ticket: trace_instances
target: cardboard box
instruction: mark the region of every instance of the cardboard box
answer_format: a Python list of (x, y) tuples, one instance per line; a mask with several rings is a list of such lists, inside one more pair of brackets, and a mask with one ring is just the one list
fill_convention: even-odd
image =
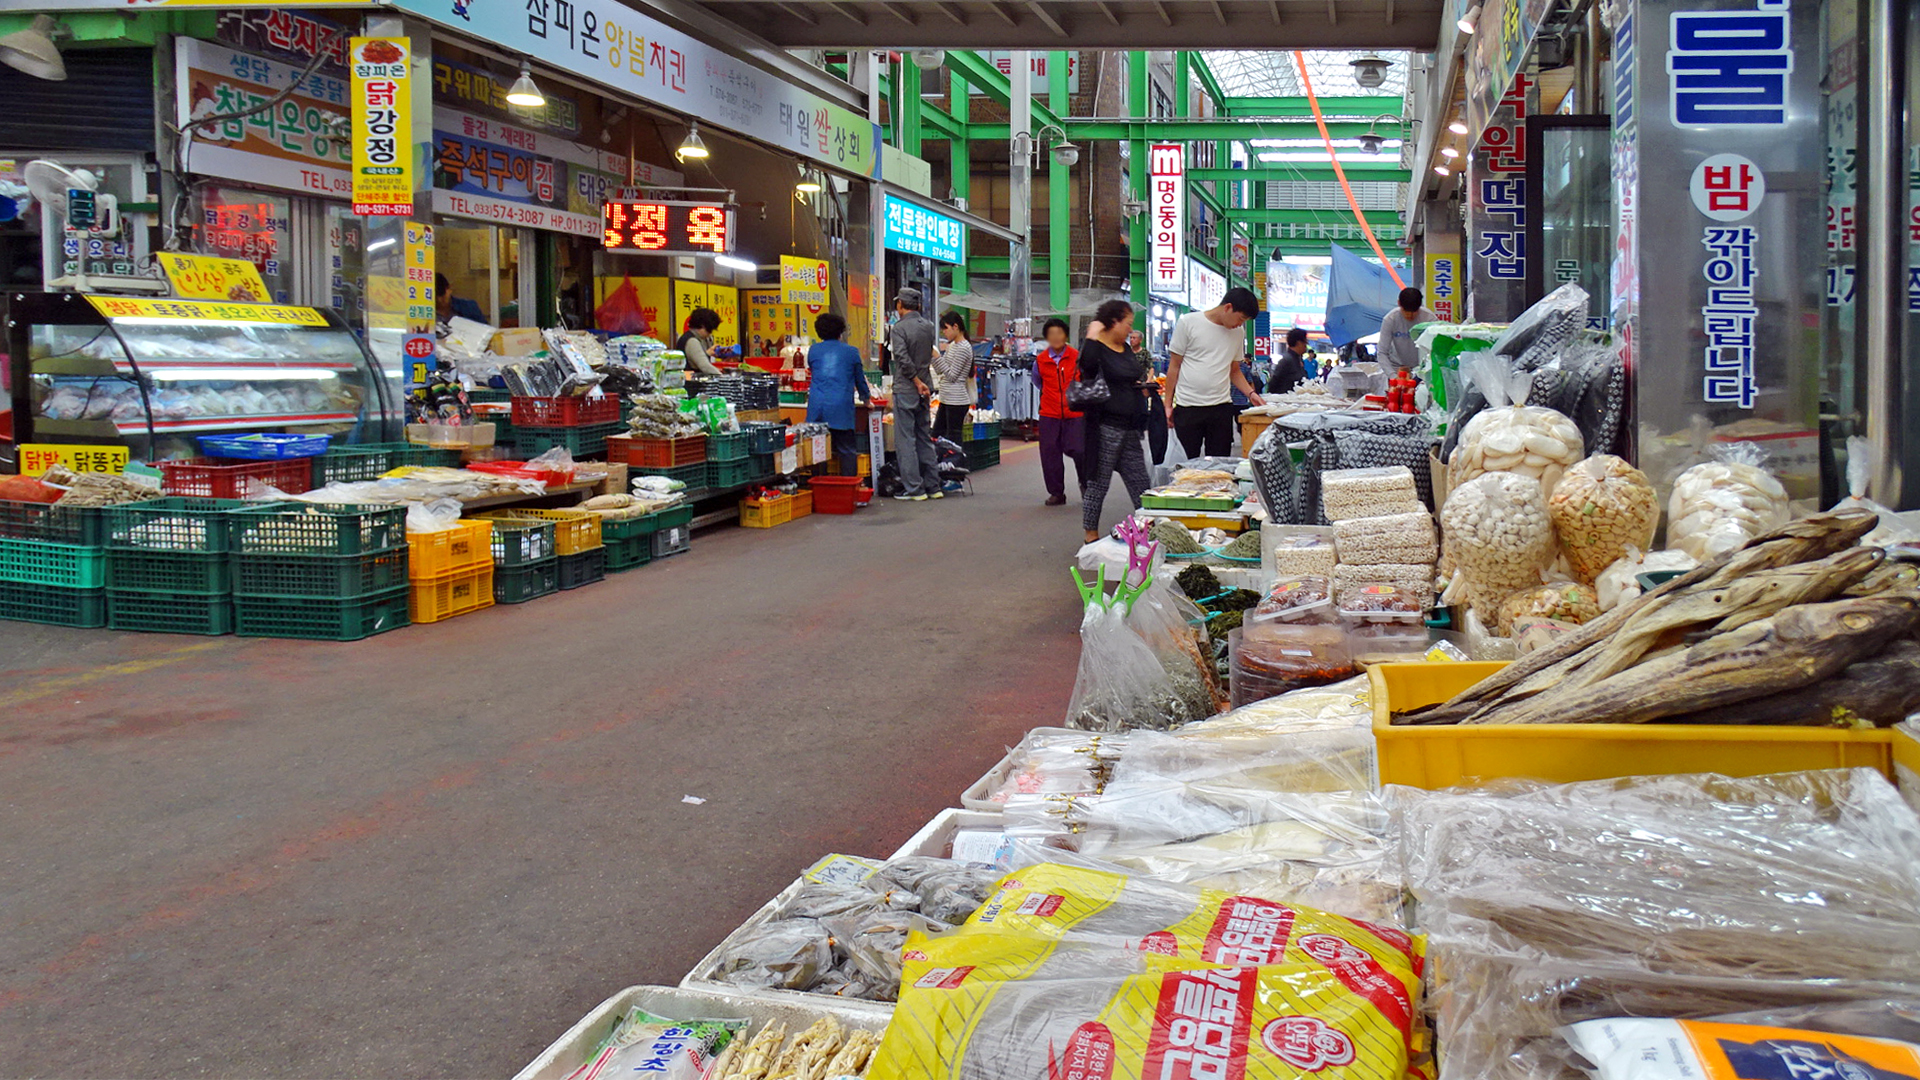
[(605, 464), (608, 471), (608, 476), (591, 490), (591, 495), (629, 494), (629, 466), (624, 463), (610, 462)]
[(519, 357), (531, 355), (546, 349), (540, 328), (510, 328), (497, 331), (492, 338), (490, 349), (495, 355)]

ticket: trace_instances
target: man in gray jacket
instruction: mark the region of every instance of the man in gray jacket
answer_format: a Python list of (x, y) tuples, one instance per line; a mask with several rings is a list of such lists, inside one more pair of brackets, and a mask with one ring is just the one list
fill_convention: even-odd
[(896, 454), (903, 490), (895, 499), (915, 501), (944, 497), (932, 435), (929, 409), (931, 366), (935, 351), (935, 327), (921, 314), (922, 300), (919, 291), (905, 287), (896, 295), (897, 320), (888, 335), (892, 367), (892, 400)]

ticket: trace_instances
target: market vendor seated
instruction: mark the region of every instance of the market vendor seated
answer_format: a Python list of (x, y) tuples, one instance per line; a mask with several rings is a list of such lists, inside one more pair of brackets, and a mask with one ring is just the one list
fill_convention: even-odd
[(488, 320), (476, 301), (455, 295), (452, 284), (444, 273), (436, 274), (435, 289), (437, 322), (444, 323), (456, 316), (484, 324)]

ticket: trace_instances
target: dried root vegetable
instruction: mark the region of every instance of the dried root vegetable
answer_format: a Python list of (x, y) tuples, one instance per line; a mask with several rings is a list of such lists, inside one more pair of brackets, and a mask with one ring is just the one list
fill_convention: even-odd
[(788, 1028), (784, 1021), (773, 1021), (747, 1042), (736, 1059), (728, 1067), (716, 1069), (715, 1080), (766, 1080), (774, 1061), (787, 1037)]
[(822, 1080), (826, 1064), (845, 1043), (846, 1031), (834, 1017), (826, 1016), (794, 1038), (781, 1053), (777, 1062), (767, 1076), (767, 1080)]
[(864, 1075), (879, 1045), (879, 1037), (871, 1031), (855, 1029), (848, 1034), (846, 1043), (827, 1065), (823, 1076), (829, 1078)]
[(1645, 474), (1615, 455), (1594, 455), (1573, 466), (1550, 492), (1549, 509), (1561, 548), (1578, 580), (1591, 586), (1608, 566), (1626, 556), (1629, 549), (1648, 550), (1658, 525), (1660, 512), (1658, 496)]
[(1669, 505), (1668, 544), (1702, 561), (1741, 548), (1752, 539), (1786, 523), (1790, 515), (1787, 492), (1775, 478), (1756, 465), (1736, 462), (1708, 462), (1686, 470), (1675, 482)]

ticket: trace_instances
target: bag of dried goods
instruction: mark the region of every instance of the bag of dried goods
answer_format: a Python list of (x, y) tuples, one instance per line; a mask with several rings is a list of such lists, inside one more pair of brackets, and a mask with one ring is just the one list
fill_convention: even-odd
[(1329, 527), (1280, 525), (1270, 524), (1252, 534), (1258, 537), (1262, 546), (1264, 567), (1282, 575), (1307, 574), (1330, 576), (1336, 563), (1336, 550), (1332, 531)]
[(1814, 1030), (1699, 1020), (1621, 1017), (1583, 1021), (1564, 1028), (1561, 1033), (1581, 1056), (1593, 1065), (1595, 1080), (1739, 1080), (1753, 1077), (1920, 1078), (1920, 1044)]
[(1874, 529), (1861, 539), (1862, 545), (1883, 547), (1895, 543), (1912, 542), (1920, 538), (1912, 519), (1920, 518), (1920, 514), (1903, 515), (1867, 497), (1872, 474), (1871, 445), (1865, 438), (1851, 437), (1847, 440), (1847, 473), (1850, 494), (1832, 507), (1830, 512), (1851, 509), (1867, 510), (1878, 515), (1879, 520)]
[(1411, 469), (1404, 466), (1334, 470), (1321, 473), (1320, 480), (1323, 509), (1328, 520), (1335, 522), (1349, 519), (1419, 512), (1424, 511), (1424, 505), (1420, 500)]
[(1205, 554), (1205, 549), (1190, 530), (1178, 522), (1165, 518), (1155, 519), (1150, 529), (1150, 538), (1159, 543), (1164, 554), (1171, 556)]
[(1637, 576), (1642, 573), (1662, 571), (1683, 571), (1693, 569), (1699, 562), (1684, 552), (1669, 550), (1650, 551), (1643, 554), (1637, 548), (1629, 547), (1623, 557), (1607, 567), (1596, 577), (1595, 584), (1598, 602), (1602, 612), (1610, 611), (1619, 604), (1637, 599), (1643, 591)]
[(1596, 591), (1591, 586), (1570, 582), (1561, 582), (1522, 589), (1509, 594), (1500, 604), (1497, 631), (1503, 635), (1511, 635), (1516, 620), (1528, 618), (1543, 618), (1580, 625), (1601, 615)]
[(1500, 602), (1511, 592), (1539, 584), (1541, 572), (1554, 561), (1554, 535), (1544, 493), (1538, 481), (1516, 473), (1495, 471), (1455, 487), (1442, 510), (1442, 525), (1464, 581), (1468, 602), (1490, 623), (1497, 620)]
[(1559, 542), (1576, 579), (1592, 585), (1601, 571), (1624, 556), (1629, 548), (1647, 550), (1658, 527), (1660, 509), (1657, 494), (1644, 473), (1614, 455), (1594, 455), (1573, 466), (1550, 492), (1549, 507)]
[(657, 1016), (637, 1006), (622, 1017), (593, 1058), (568, 1075), (567, 1080), (592, 1080), (634, 1074), (660, 1077), (664, 1080), (700, 1080), (711, 1075), (718, 1057), (739, 1039), (751, 1022), (744, 1019), (700, 1019), (677, 1021)]
[(1336, 548), (1340, 562), (1363, 565), (1389, 563), (1410, 564), (1435, 562), (1437, 549), (1433, 518), (1424, 510), (1417, 512), (1341, 520), (1334, 524)]
[(1447, 460), (1450, 482), (1455, 486), (1488, 472), (1515, 472), (1539, 480), (1547, 491), (1553, 490), (1565, 469), (1584, 457), (1583, 441), (1577, 426), (1566, 416), (1547, 408), (1523, 405), (1532, 376), (1510, 372), (1497, 355), (1474, 357), (1468, 369), (1489, 400), (1489, 407), (1469, 420), (1461, 432), (1460, 443)]
[(1787, 523), (1790, 518), (1788, 494), (1782, 485), (1761, 466), (1765, 453), (1751, 444), (1732, 444), (1720, 450), (1723, 460), (1693, 466), (1676, 478), (1668, 507), (1667, 544), (1703, 563), (1738, 549), (1755, 538)]

